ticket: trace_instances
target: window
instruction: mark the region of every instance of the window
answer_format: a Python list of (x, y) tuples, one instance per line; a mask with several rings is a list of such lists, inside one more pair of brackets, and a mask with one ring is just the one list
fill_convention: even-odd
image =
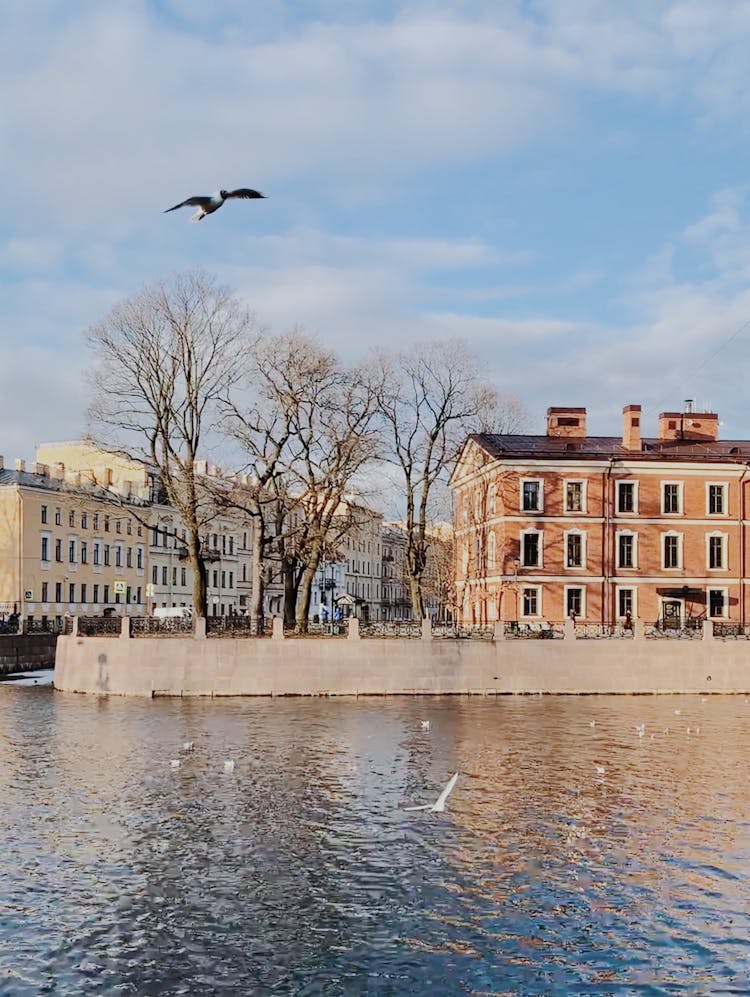
[(536, 587), (523, 587), (522, 608), (523, 616), (538, 616), (540, 612), (539, 597), (539, 589)]
[(632, 513), (636, 512), (636, 489), (635, 482), (625, 481), (619, 481), (617, 484), (617, 513)]
[(142, 588), (143, 587), (139, 586), (137, 588), (136, 601), (139, 606), (142, 602)]
[(158, 566), (153, 564), (152, 569), (152, 584), (158, 584)]
[(218, 573), (215, 569), (213, 572), (213, 587), (216, 588), (218, 587)]
[(41, 524), (48, 524), (48, 509), (47, 505), (41, 505)]
[(115, 547), (115, 567), (122, 567), (122, 548), (118, 543)]
[(132, 568), (132, 548), (127, 546), (126, 553), (126, 565), (128, 568)]
[(109, 585), (105, 584), (103, 587), (103, 602), (106, 606), (110, 601), (109, 594), (110, 596), (109, 589)]
[(104, 531), (109, 533), (110, 529), (110, 519), (109, 515), (105, 515), (104, 518)]
[(122, 532), (121, 527), (121, 520), (117, 519), (115, 523), (115, 529), (116, 533), (120, 534)]
[(58, 604), (62, 602), (62, 582), (55, 582), (55, 600)]
[(663, 483), (662, 492), (662, 512), (665, 514), (678, 514), (682, 511), (681, 506), (681, 495), (682, 487), (680, 483), (669, 483)]
[(58, 562), (62, 562), (63, 558), (62, 553), (62, 540), (58, 538), (55, 541), (55, 560)]
[(93, 603), (98, 605), (99, 601), (99, 585), (94, 583), (93, 588)]
[(88, 516), (86, 512), (83, 512), (81, 516), (81, 529), (88, 529)]
[(490, 531), (487, 542), (487, 566), (489, 570), (493, 570), (495, 568), (496, 558), (496, 540), (494, 531)]
[(522, 565), (525, 567), (536, 567), (540, 566), (540, 556), (541, 552), (540, 539), (540, 533), (536, 532), (528, 532), (522, 534), (521, 552), (522, 552)]
[(98, 567), (100, 563), (100, 545), (99, 541), (94, 541), (93, 548), (93, 564)]
[(631, 618), (634, 614), (634, 590), (631, 588), (618, 588), (618, 617), (623, 618), (630, 614)]
[(111, 561), (110, 554), (110, 545), (104, 544), (104, 565), (109, 566)]
[(44, 563), (49, 561), (49, 539), (46, 535), (41, 538), (41, 559)]
[(99, 527), (99, 514), (94, 512), (93, 517), (93, 529), (98, 531)]
[(620, 568), (634, 568), (636, 565), (635, 551), (636, 545), (636, 540), (635, 535), (626, 533), (617, 533), (617, 566)]
[(127, 535), (132, 535), (132, 522), (129, 518), (126, 522), (126, 531)]
[(668, 569), (680, 568), (680, 536), (672, 534), (668, 534), (663, 536), (663, 568)]
[[(234, 575), (233, 571), (229, 571), (229, 587), (231, 590), (234, 586)], [(368, 595), (369, 593), (369, 583), (368, 585)]]
[(76, 540), (69, 540), (69, 547), (68, 560), (70, 564), (74, 564), (76, 561)]
[(580, 512), (584, 511), (584, 481), (567, 481), (565, 491), (565, 508), (566, 512)]
[(721, 617), (725, 616), (725, 609), (726, 605), (725, 590), (721, 589), (708, 589), (709, 617)]
[(76, 519), (74, 510), (70, 510), (69, 515), (69, 527), (74, 529), (75, 525), (75, 519)]
[(579, 533), (570, 533), (566, 535), (566, 567), (571, 568), (578, 568), (583, 566), (583, 536)]
[(41, 599), (42, 603), (48, 603), (48, 592), (49, 586), (47, 582), (43, 582), (41, 586)]
[(81, 551), (80, 549), (81, 563), (85, 565), (88, 561), (88, 547), (87, 542), (81, 542)]
[(136, 569), (142, 570), (144, 565), (143, 564), (143, 554), (144, 552), (142, 547), (138, 546), (136, 550)]
[(159, 532), (158, 527), (152, 527), (152, 537), (151, 542), (152, 546), (158, 546)]
[(709, 569), (714, 570), (724, 569), (726, 566), (726, 558), (725, 554), (726, 550), (726, 537), (722, 535), (712, 535), (707, 538), (708, 542), (708, 565)]
[(56, 507), (55, 512), (55, 525), (60, 526), (62, 524), (61, 507)]
[(186, 580), (186, 568), (182, 566), (181, 571), (181, 587), (185, 587), (187, 583)]
[(234, 539), (231, 535), (228, 539), (229, 550), (229, 554), (233, 556), (234, 550)]
[(173, 567), (172, 570), (172, 585), (175, 586), (177, 585), (177, 567)]
[(531, 511), (536, 512), (541, 511), (542, 505), (542, 481), (530, 479), (522, 481), (522, 511)]
[(583, 615), (583, 589), (579, 587), (566, 587), (565, 593), (566, 607), (566, 614), (568, 617), (572, 616), (579, 617)]
[(69, 603), (75, 603), (75, 583), (69, 583), (69, 588), (68, 599)]
[(243, 562), (242, 567), (242, 580), (243, 582), (247, 581), (247, 567), (246, 563)]
[(168, 583), (168, 569), (166, 565), (162, 567), (162, 585), (167, 587)]
[(725, 515), (726, 511), (726, 484), (708, 484), (708, 493), (707, 510), (709, 515)]
[(84, 604), (87, 602), (87, 584), (82, 582), (81, 587), (81, 603)]

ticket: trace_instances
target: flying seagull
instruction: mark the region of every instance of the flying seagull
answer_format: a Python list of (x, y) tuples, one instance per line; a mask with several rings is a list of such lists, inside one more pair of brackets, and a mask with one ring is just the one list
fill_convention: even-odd
[(209, 214), (218, 210), (227, 199), (233, 198), (250, 199), (267, 197), (258, 191), (247, 188), (239, 188), (231, 191), (221, 190), (207, 196), (196, 196), (190, 197), (170, 208), (166, 209), (164, 213), (173, 211), (185, 206), (193, 206), (199, 209), (189, 220), (194, 221), (199, 221)]
[(419, 811), (442, 812), (445, 810), (445, 804), (448, 797), (452, 791), (456, 783), (459, 774), (455, 772), (433, 805), (431, 804), (404, 808), (408, 811)]

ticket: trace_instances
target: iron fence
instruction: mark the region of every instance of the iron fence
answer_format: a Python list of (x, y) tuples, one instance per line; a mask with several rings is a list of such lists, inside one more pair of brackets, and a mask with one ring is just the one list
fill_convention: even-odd
[(614, 638), (618, 639), (627, 638), (632, 638), (635, 630), (631, 627), (626, 627), (620, 624), (582, 623), (575, 623), (575, 635), (577, 639), (605, 639)]
[(421, 638), (422, 632), (421, 624), (415, 622), (397, 621), (373, 621), (371, 622), (360, 622), (360, 637), (365, 638)]
[[(85, 636), (119, 636), (121, 632), (121, 618), (118, 616), (100, 616), (96, 617), (78, 617), (78, 634)], [(72, 619), (66, 619), (64, 633), (72, 633)]]
[(737, 623), (731, 623), (713, 622), (713, 631), (714, 637), (724, 639), (750, 639), (750, 628)]
[(270, 636), (272, 628), (272, 620), (268, 618), (261, 619), (245, 616), (232, 615), (224, 617), (207, 617), (206, 622), (206, 633), (208, 637), (231, 637)]
[[(40, 634), (57, 634), (63, 632), (64, 628), (64, 621), (57, 622), (53, 619), (26, 619), (24, 626), (24, 632), (29, 635)], [(71, 621), (71, 630), (72, 628), (72, 619)]]
[(130, 635), (135, 638), (151, 636), (182, 636), (193, 633), (193, 618), (175, 617), (166, 618), (146, 617), (131, 617), (130, 622)]
[(689, 624), (679, 627), (666, 627), (658, 622), (654, 624), (647, 624), (645, 627), (645, 637), (649, 639), (686, 639), (701, 640), (703, 635), (702, 624), (697, 625)]
[(504, 626), (505, 637), (512, 639), (562, 639), (564, 635), (564, 623), (547, 621), (536, 623), (529, 623), (514, 621), (505, 621)]
[(455, 639), (494, 640), (494, 624), (454, 624), (440, 623), (432, 625), (432, 634), (433, 638), (442, 639)]

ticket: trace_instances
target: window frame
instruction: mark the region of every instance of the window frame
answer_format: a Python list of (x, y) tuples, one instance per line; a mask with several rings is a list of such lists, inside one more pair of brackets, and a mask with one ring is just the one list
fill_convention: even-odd
[[(662, 516), (675, 517), (684, 515), (684, 482), (676, 480), (660, 480), (660, 510)], [(666, 487), (676, 487), (677, 491), (677, 510), (666, 511)]]
[[(587, 536), (586, 532), (580, 529), (576, 528), (564, 531), (564, 549), (563, 553), (564, 557), (564, 566), (565, 570), (585, 570), (587, 562)], [(576, 536), (580, 538), (580, 564), (569, 564), (569, 537)]]
[(571, 614), (569, 608), (569, 597), (571, 592), (576, 591), (580, 592), (580, 605), (581, 609), (580, 613), (576, 613), (576, 620), (586, 620), (586, 586), (582, 584), (566, 584), (564, 587), (564, 618), (569, 619)]
[[(729, 591), (727, 587), (715, 586), (708, 586), (706, 592), (706, 615), (708, 619), (715, 620), (724, 620), (728, 618), (729, 596)], [(711, 592), (720, 592), (722, 595), (722, 611), (720, 615), (711, 613)]]
[[(625, 516), (629, 517), (638, 515), (639, 503), (639, 483), (638, 479), (627, 478), (615, 479), (615, 512), (616, 516)], [(630, 510), (625, 510), (621, 508), (621, 490), (623, 486), (632, 486), (633, 492), (633, 508)]]
[[(615, 530), (615, 562), (617, 570), (638, 570), (638, 532), (624, 528), (624, 530)], [(633, 540), (632, 547), (632, 563), (628, 565), (622, 563), (620, 544), (621, 537), (629, 537)]]
[[(519, 479), (519, 509), (521, 513), (539, 514), (543, 514), (544, 510), (544, 479), (540, 477), (535, 477), (527, 476)], [(536, 508), (526, 508), (524, 504), (524, 498), (525, 492), (523, 487), (527, 484), (536, 484), (538, 487), (538, 504)]]
[[(706, 534), (705, 540), (706, 544), (706, 569), (711, 572), (728, 571), (728, 534), (720, 531), (713, 531), (710, 533)], [(720, 545), (722, 562), (720, 566), (711, 566), (711, 554), (712, 546), (711, 541), (717, 539), (721, 541)]]
[[(563, 510), (566, 515), (581, 516), (587, 514), (587, 479), (583, 478), (563, 478)], [(573, 484), (577, 484), (581, 486), (581, 509), (570, 509), (568, 503), (568, 487)]]
[(636, 585), (618, 585), (615, 587), (616, 617), (619, 620), (624, 620), (626, 617), (626, 612), (621, 612), (621, 593), (629, 592), (631, 595), (631, 619), (634, 620), (637, 618), (637, 600), (638, 590)]
[[(683, 570), (684, 561), (683, 554), (683, 549), (684, 535), (677, 531), (671, 530), (661, 533), (660, 538), (661, 569), (664, 571), (676, 571)], [(666, 561), (666, 542), (667, 538), (676, 538), (677, 542), (677, 564), (673, 566), (667, 566)]]
[[(543, 552), (543, 541), (544, 531), (535, 527), (530, 527), (520, 531), (520, 553), (521, 567), (526, 568), (542, 568), (544, 563)], [(524, 556), (524, 537), (534, 535), (538, 537), (537, 556), (537, 560), (535, 564), (526, 563)]]
[[(522, 585), (520, 594), (518, 610), (519, 614), (519, 619), (528, 620), (537, 620), (542, 618), (542, 600), (543, 594), (541, 585), (529, 584), (531, 585)], [(527, 591), (534, 593), (534, 597), (536, 601), (536, 613), (525, 613), (525, 607), (526, 595)]]
[[(706, 515), (712, 518), (727, 518), (729, 514), (728, 510), (729, 500), (729, 482), (720, 482), (712, 481), (706, 483)], [(711, 488), (717, 488), (721, 490), (723, 507), (721, 512), (712, 512), (710, 507), (711, 505)]]

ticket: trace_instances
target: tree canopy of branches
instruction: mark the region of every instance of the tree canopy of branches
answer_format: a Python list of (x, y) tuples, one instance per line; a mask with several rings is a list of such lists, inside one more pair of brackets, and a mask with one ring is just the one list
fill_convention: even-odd
[(214, 496), (195, 466), (220, 401), (239, 377), (238, 356), (251, 347), (255, 335), (253, 318), (230, 292), (205, 274), (196, 271), (158, 282), (120, 303), (103, 320), (90, 329), (86, 337), (93, 356), (89, 377), (92, 390), (89, 419), (93, 437), (118, 446), (126, 455), (143, 460), (156, 470), (166, 498), (178, 513), (187, 530), (188, 556), (194, 579), (193, 604), (197, 616), (207, 615), (206, 570), (201, 548), (201, 533), (215, 514)]
[(416, 619), (423, 618), (425, 610), (423, 583), (429, 548), (428, 524), (430, 503), (436, 485), (444, 481), (467, 433), (487, 431), (517, 432), (523, 419), (522, 407), (514, 398), (502, 400), (481, 374), (478, 360), (461, 340), (446, 340), (417, 345), (396, 354), (378, 353), (375, 362), (380, 372), (379, 410), (387, 428), (388, 458), (399, 470), (404, 489), (406, 545), (405, 551), (413, 614)]
[[(273, 540), (285, 574), (285, 610), (288, 622), (293, 611), (296, 630), (306, 631), (314, 576), (322, 558), (329, 555), (333, 534), (341, 531), (341, 504), (358, 473), (376, 454), (375, 418), (377, 393), (369, 372), (344, 367), (336, 356), (299, 331), (265, 338), (249, 359), (249, 383), (252, 401), (244, 408), (228, 399), (225, 405), (226, 426), (245, 451), (252, 485), (249, 508), (257, 523), (256, 554), (261, 565), (267, 520), (276, 518)], [(261, 614), (261, 579), (257, 577), (258, 589), (253, 595), (253, 611)], [(273, 513), (265, 517), (264, 506)]]

